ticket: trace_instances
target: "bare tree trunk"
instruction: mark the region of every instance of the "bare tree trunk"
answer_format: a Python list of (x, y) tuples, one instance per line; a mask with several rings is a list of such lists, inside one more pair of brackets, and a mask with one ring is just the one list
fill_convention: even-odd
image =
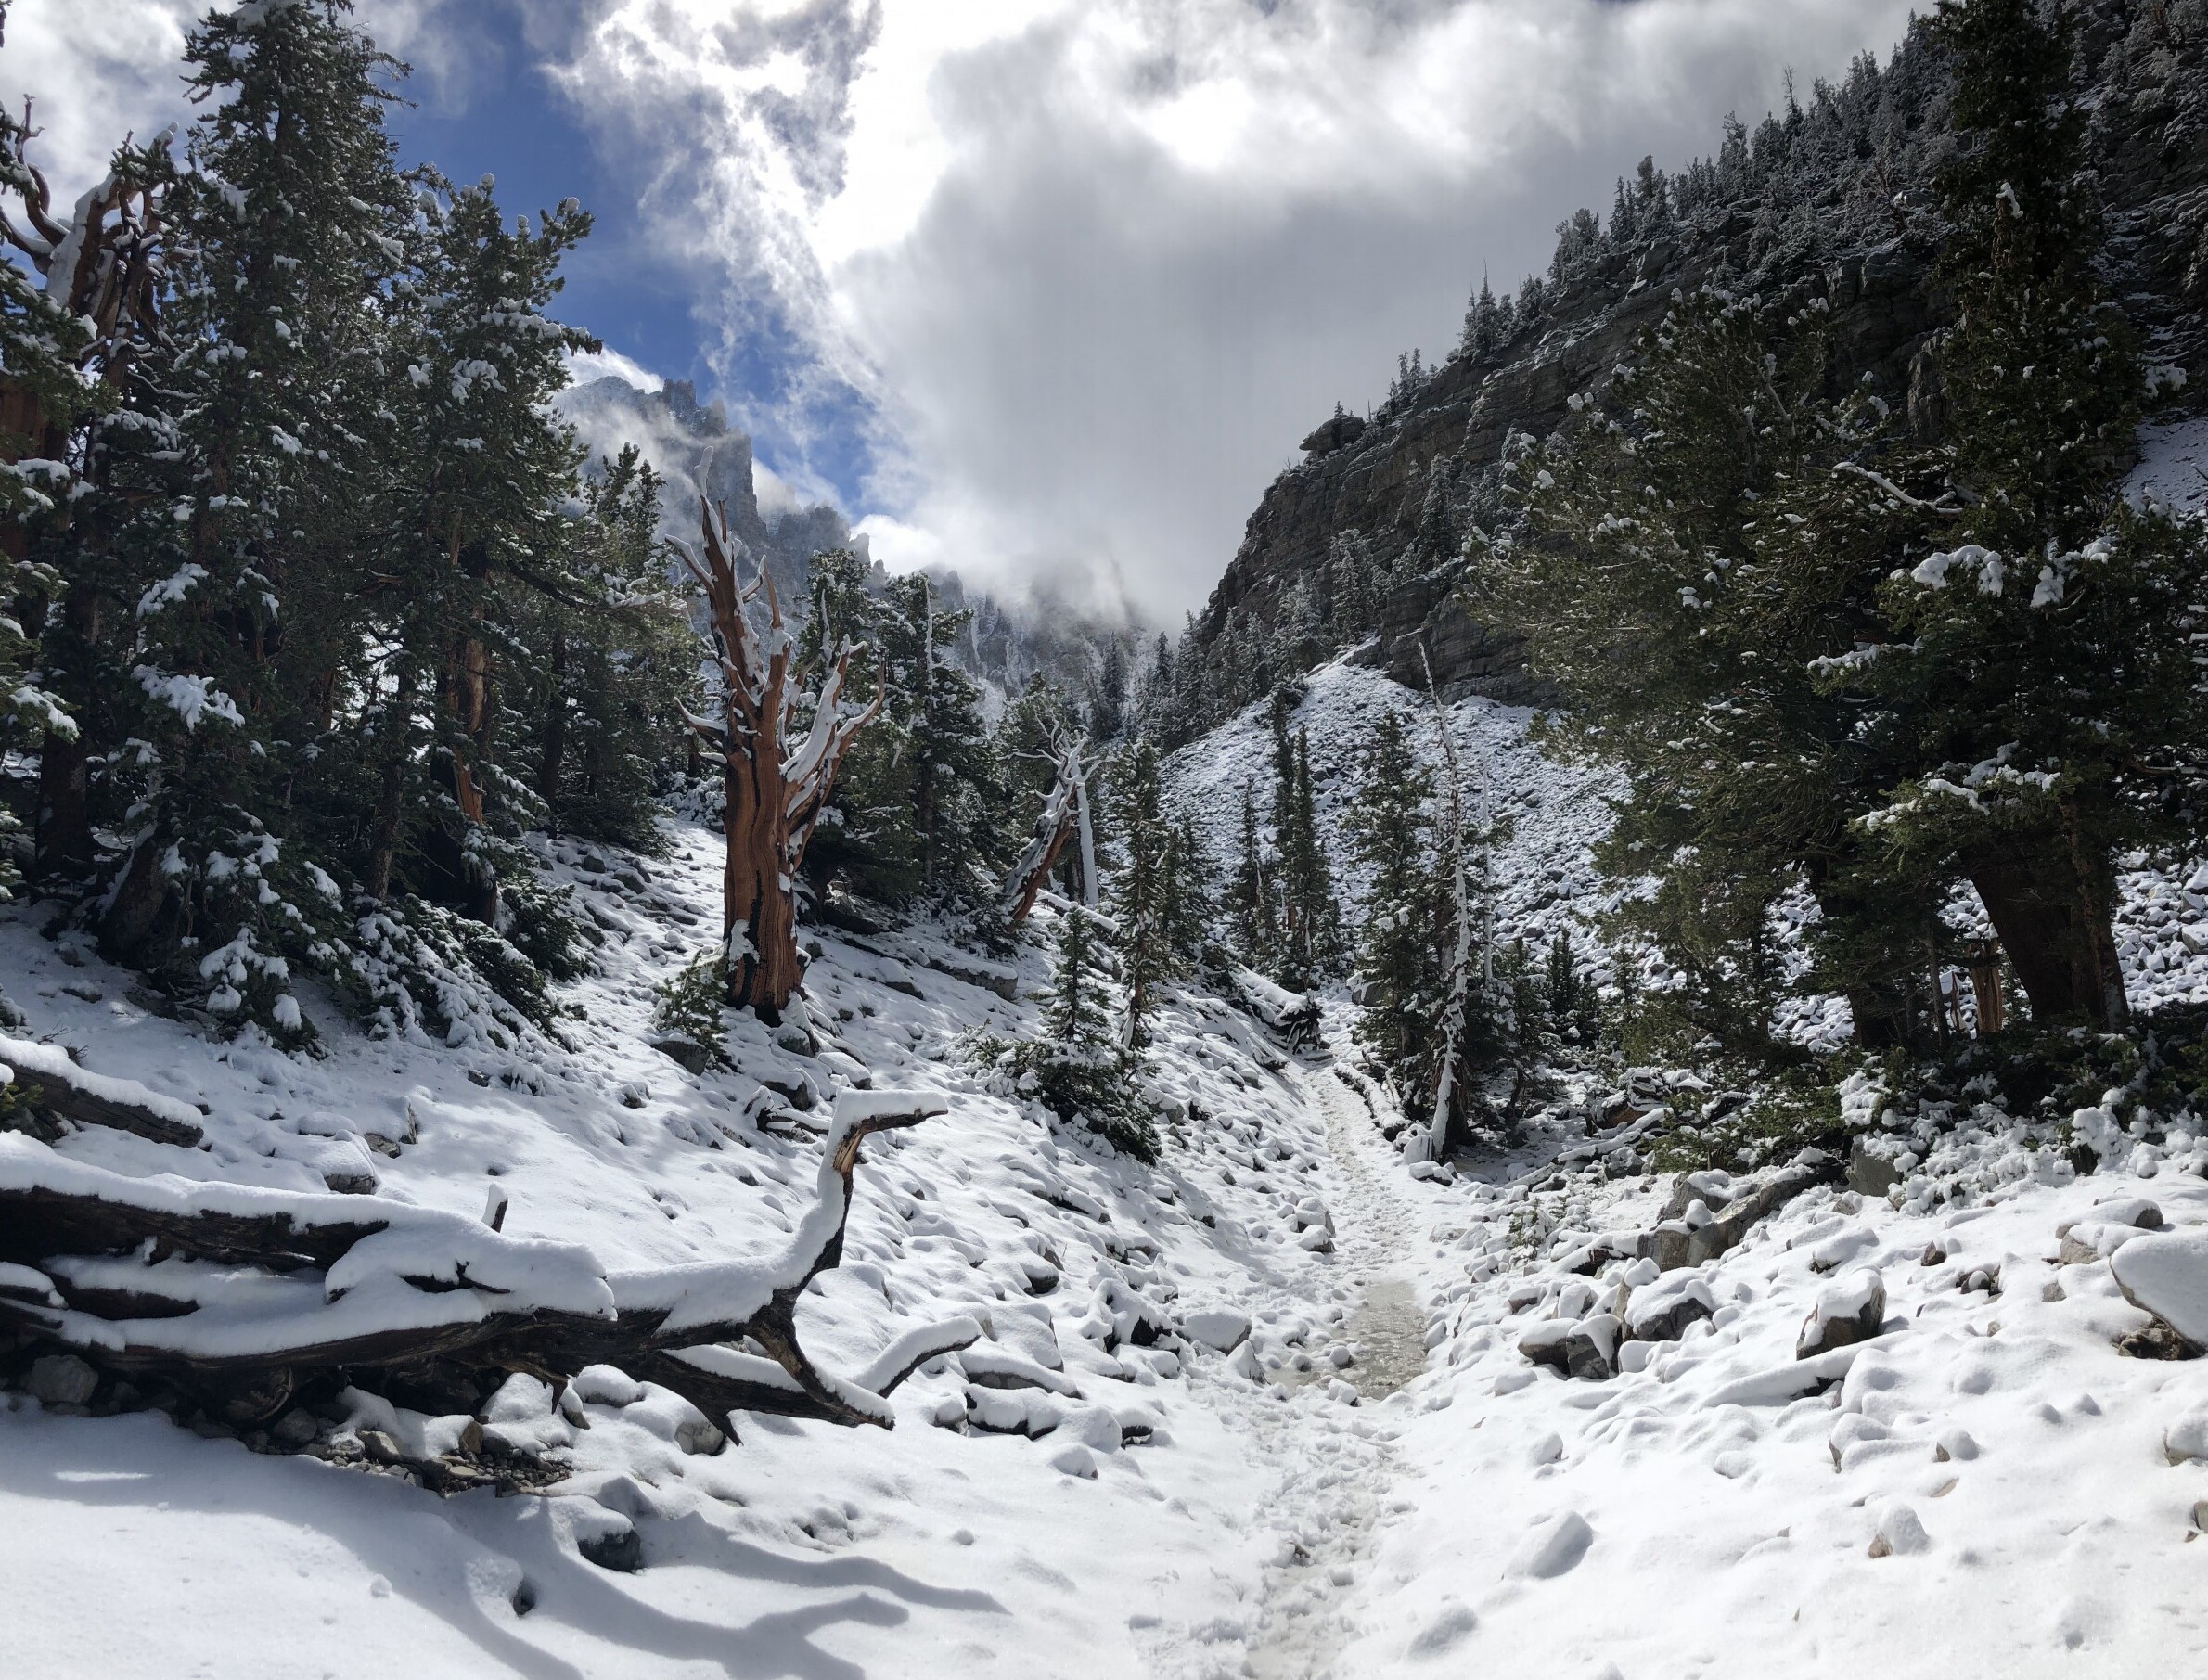
[[(720, 668), (722, 717), (715, 721), (685, 714), (692, 730), (713, 743), (724, 758), (724, 933), (729, 1001), (776, 1025), (802, 977), (796, 939), (795, 886), (805, 848), (831, 793), (837, 770), (853, 738), (881, 710), (881, 690), (862, 712), (846, 720), (838, 710), (851, 648), (847, 644), (822, 683), (811, 730), (801, 742), (789, 740), (798, 701), (791, 644), (763, 562), (749, 585), (738, 585), (732, 554), (745, 551), (708, 504), (702, 517), (704, 559), (684, 551), (686, 566), (704, 589)], [(764, 635), (746, 618), (746, 605), (763, 592), (769, 613)]]
[[(451, 707), (463, 736), (472, 743), (477, 760), (488, 762), (492, 720), (488, 651), (479, 636), (463, 636), (455, 649), (449, 692)], [(479, 921), (492, 925), (497, 918), (500, 885), (487, 860), (470, 847), (463, 835), (457, 859), (467, 915)], [(469, 831), (481, 832), (485, 827), (485, 794), (469, 758), (456, 751), (452, 763), (455, 798)], [(468, 874), (471, 866), (481, 872), (471, 879)]]
[(2037, 1021), (2043, 1024), (2086, 1021), (2113, 1030), (2128, 1020), (2128, 1006), (2112, 930), (2112, 888), (2105, 866), (2096, 868), (2069, 832), (2047, 836), (2039, 844), (1986, 847), (1965, 856), (1965, 868), (1982, 899)]
[(1040, 815), (1032, 840), (1006, 880), (1002, 895), (1012, 926), (1024, 922), (1042, 886), (1056, 868), (1069, 843), (1078, 836), (1085, 897), (1089, 908), (1097, 908), (1093, 831), (1089, 820), (1086, 793), (1089, 766), (1084, 763), (1085, 740), (1079, 737), (1061, 745), (1053, 787)]
[(405, 764), (417, 678), (412, 660), (403, 657), (395, 694), (385, 712), (382, 776), (373, 824), (364, 889), (367, 897), (380, 902), (388, 900), (401, 827)]

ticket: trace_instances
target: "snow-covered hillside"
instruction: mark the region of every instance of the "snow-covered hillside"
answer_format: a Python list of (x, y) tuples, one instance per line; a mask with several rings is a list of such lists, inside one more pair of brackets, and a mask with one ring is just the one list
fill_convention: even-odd
[[(1148, 1169), (986, 1086), (966, 1035), (1031, 1027), (1042, 955), (1001, 970), (926, 930), (867, 940), (813, 931), (807, 1013), (819, 1045), (746, 1027), (730, 1044), (741, 1071), (693, 1073), (650, 1046), (653, 991), (718, 930), (715, 837), (678, 827), (662, 859), (546, 846), (606, 942), (557, 1043), (461, 1028), (452, 1045), (366, 1040), (331, 1019), (319, 1062), (208, 1040), (79, 946), (41, 938), (35, 905), (0, 916), (0, 991), (86, 1069), (204, 1109), (202, 1149), (95, 1128), (0, 1138), (0, 1174), (58, 1157), (130, 1175), (319, 1190), (477, 1217), (504, 1191), (507, 1234), (583, 1244), (609, 1268), (768, 1254), (812, 1206), (827, 1113), (854, 1089), (942, 1091), (946, 1115), (867, 1143), (843, 1261), (804, 1298), (799, 1325), (824, 1367), (856, 1373), (905, 1330), (967, 1313), (986, 1333), (895, 1391), (892, 1431), (738, 1415), (725, 1443), (684, 1401), (599, 1367), (559, 1395), (524, 1377), (485, 1404), (479, 1427), (541, 1455), (559, 1476), (546, 1495), (436, 1494), (358, 1457), (364, 1430), (432, 1454), (469, 1426), (366, 1402), (300, 1420), (311, 1451), (72, 1388), (59, 1366), (28, 1373), (0, 1408), (0, 1570), (12, 1583), (8, 1672), (34, 1674), (701, 1676), (1763, 1675), (2181, 1673), (2206, 1648), (2192, 1536), (2208, 1518), (2208, 1366), (2152, 1357), (2151, 1318), (2122, 1293), (2126, 1253), (2172, 1313), (2208, 1312), (2208, 1153), (2172, 1119), (2087, 1116), (2104, 1170), (2086, 1175), (1987, 1109), (1938, 1142), (1890, 1132), (1897, 1182), (1884, 1197), (1818, 1183), (1714, 1257), (1662, 1272), (1634, 1250), (1663, 1228), (1680, 1244), (1754, 1195), (1751, 1183), (1605, 1175), (1599, 1151), (1569, 1137), (1444, 1183), (1412, 1181), (1375, 1124), (1383, 1097), (1344, 1058), (1350, 1006), (1328, 1001), (1324, 1046), (1292, 1052), (1228, 1004), (1190, 994), (1167, 1007), (1150, 1059), (1165, 1159)], [(1504, 931), (1536, 935), (1598, 908), (1585, 851), (1601, 825), (1603, 780), (1545, 763), (1524, 739), (1525, 715), (1469, 699), (1450, 709), (1459, 746), (1515, 828), (1496, 869)], [(1311, 730), (1323, 819), (1346, 799), (1375, 707), (1423, 708), (1376, 673), (1339, 664), (1316, 673), (1296, 719)], [(2130, 876), (2126, 955), (2137, 992), (2208, 996), (2187, 881)], [(1175, 758), (1170, 775), (1226, 859), (1246, 780), (1265, 788), (1268, 722), (1254, 711)], [(1867, 1303), (1880, 1279), (1872, 1340), (1798, 1361), (1797, 1334)], [(1579, 1338), (1581, 1376), (1530, 1360)]]
[[(1563, 765), (1544, 756), (1527, 735), (1534, 712), (1473, 696), (1444, 707), (1465, 788), (1468, 822), (1492, 821), (1502, 835), (1490, 866), (1498, 936), (1540, 944), (1564, 929), (1585, 949), (1591, 921), (1607, 904), (1587, 853), (1610, 824), (1606, 800), (1616, 785), (1609, 773)], [(1417, 755), (1441, 777), (1443, 758), (1432, 703), (1369, 667), (1337, 660), (1309, 673), (1290, 725), (1309, 732), (1315, 798), (1322, 833), (1339, 836), (1346, 809), (1359, 792), (1365, 743), (1383, 709), (1397, 713)], [(1270, 711), (1253, 706), (1172, 757), (1165, 770), (1174, 796), (1195, 819), (1214, 866), (1230, 872), (1239, 854), (1243, 790), (1251, 790), (1261, 825), (1268, 821), (1274, 773)], [(1367, 885), (1361, 872), (1336, 843), (1334, 865), (1349, 902), (1362, 898)]]

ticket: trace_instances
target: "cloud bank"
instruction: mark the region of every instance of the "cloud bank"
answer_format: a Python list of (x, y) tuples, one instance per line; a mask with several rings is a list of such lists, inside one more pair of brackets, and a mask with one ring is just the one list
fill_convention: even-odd
[[(1546, 265), (1556, 223), (1581, 202), (1607, 207), (1611, 181), (1648, 152), (1673, 163), (1711, 148), (1727, 110), (1758, 114), (1779, 98), (1783, 74), (1838, 75), (1859, 50), (1887, 51), (1906, 26), (1907, 5), (1848, 0), (1008, 0), (1005, 3), (758, 6), (627, 0), (582, 34), (565, 85), (608, 142), (660, 158), (646, 220), (677, 260), (697, 265), (699, 306), (738, 411), (795, 480), (848, 485), (884, 558), (948, 563), (992, 579), (1125, 590), (1147, 614), (1169, 618), (1201, 602), (1264, 486), (1334, 401), (1376, 402), (1401, 350), (1445, 351), (1483, 268), (1504, 283)], [(779, 356), (772, 415), (752, 404), (740, 373), (764, 342)]]

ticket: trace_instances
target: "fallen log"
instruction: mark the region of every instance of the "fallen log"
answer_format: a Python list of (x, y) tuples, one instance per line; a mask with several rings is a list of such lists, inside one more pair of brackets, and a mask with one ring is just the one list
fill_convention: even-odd
[(1705, 1224), (1691, 1226), (1682, 1218), (1667, 1218), (1638, 1238), (1638, 1254), (1654, 1259), (1662, 1271), (1700, 1265), (1737, 1246), (1752, 1226), (1792, 1198), (1818, 1185), (1836, 1182), (1842, 1176), (1842, 1163), (1823, 1149), (1803, 1148), (1793, 1161), (1752, 1183)]
[(35, 1353), (64, 1349), (109, 1374), (162, 1378), (242, 1428), (268, 1422), (307, 1394), (397, 1385), (417, 1404), (470, 1412), (511, 1373), (561, 1384), (589, 1365), (610, 1365), (676, 1391), (713, 1419), (745, 1409), (850, 1425), (893, 1425), (886, 1397), (919, 1363), (978, 1339), (980, 1327), (965, 1317), (907, 1332), (870, 1387), (817, 1368), (802, 1348), (795, 1322), (796, 1302), (812, 1279), (840, 1263), (855, 1167), (866, 1137), (944, 1112), (942, 1097), (913, 1092), (846, 1093), (825, 1141), (816, 1200), (778, 1255), (643, 1271), (606, 1272), (581, 1245), (507, 1236), (464, 1215), (361, 1197), (302, 1194), (167, 1177), (131, 1178), (62, 1156), (28, 1135), (0, 1136), (0, 1320)]
[(130, 1132), (156, 1142), (188, 1148), (198, 1148), (204, 1138), (199, 1112), (188, 1104), (152, 1091), (135, 1082), (99, 1075), (78, 1067), (60, 1046), (0, 1036), (0, 1084), (15, 1096), (19, 1106), (29, 1113)]

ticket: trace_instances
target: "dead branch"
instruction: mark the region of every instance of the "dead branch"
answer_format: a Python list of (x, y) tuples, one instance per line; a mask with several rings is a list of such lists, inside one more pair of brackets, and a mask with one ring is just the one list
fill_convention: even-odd
[(1085, 739), (1078, 737), (1060, 744), (1053, 788), (1036, 822), (1032, 840), (1008, 876), (1002, 893), (1011, 925), (1020, 926), (1031, 913), (1038, 893), (1072, 840), (1081, 838), (1085, 900), (1091, 910), (1098, 904), (1093, 841), (1087, 802), (1087, 783), (1096, 766), (1085, 759)]
[(575, 1245), (506, 1237), (463, 1216), (401, 1204), (164, 1178), (134, 1179), (59, 1156), (27, 1137), (0, 1138), (0, 1317), (36, 1347), (63, 1347), (108, 1372), (157, 1376), (207, 1398), (239, 1426), (271, 1420), (304, 1389), (376, 1388), (379, 1379), (453, 1397), (466, 1410), (516, 1371), (560, 1384), (590, 1364), (610, 1364), (674, 1390), (716, 1420), (739, 1408), (849, 1425), (892, 1426), (885, 1396), (927, 1357), (971, 1343), (980, 1328), (964, 1318), (907, 1337), (902, 1368), (879, 1373), (876, 1389), (818, 1369), (802, 1347), (794, 1316), (804, 1288), (840, 1262), (860, 1147), (874, 1133), (912, 1126), (945, 1106), (922, 1093), (847, 1096), (826, 1144), (817, 1200), (778, 1257), (609, 1275)]
[(32, 1115), (126, 1131), (157, 1142), (196, 1148), (204, 1135), (192, 1109), (175, 1099), (163, 1097), (133, 1082), (104, 1077), (78, 1068), (59, 1046), (0, 1037), (0, 1084), (18, 1094), (24, 1110)]

